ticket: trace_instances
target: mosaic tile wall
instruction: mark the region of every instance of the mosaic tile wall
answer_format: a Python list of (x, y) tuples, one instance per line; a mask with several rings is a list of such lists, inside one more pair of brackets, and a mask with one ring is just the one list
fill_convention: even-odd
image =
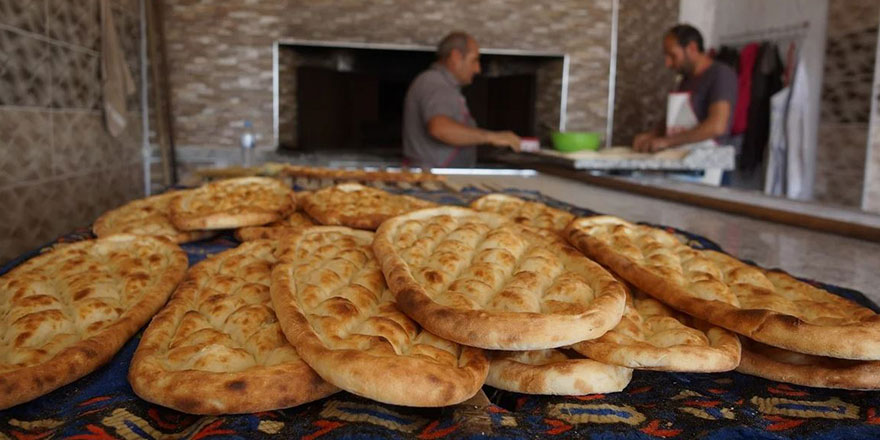
[[(106, 134), (101, 109), (99, 0), (0, 0), (0, 143), (4, 151), (0, 158), (0, 198), (5, 206), (0, 212), (0, 259), (1, 263), (75, 228), (89, 225), (99, 214), (128, 200), (142, 195), (141, 130), (138, 95), (131, 98), (129, 104), (131, 121), (128, 129), (117, 139)], [(120, 37), (131, 71), (139, 82), (138, 46), (139, 42), (139, 13), (137, 0), (113, 0), (112, 6)]]
[(272, 121), (272, 43), (281, 38), (339, 41), (432, 45), (450, 30), (459, 29), (470, 31), (484, 47), (563, 52), (571, 54), (568, 106), (568, 128), (576, 130), (604, 130), (606, 117), (611, 18), (611, 0), (538, 2), (525, 0), (450, 1), (436, 0), (418, 1), (395, 0), (322, 2), (302, 0), (254, 2), (243, 0), (168, 0), (165, 4), (165, 24), (176, 144), (180, 146), (237, 146), (244, 120), (251, 120), (262, 144), (274, 144)]
[(634, 136), (639, 133), (648, 130), (664, 118), (667, 92), (671, 90), (674, 84), (675, 75), (665, 68), (662, 50), (662, 34), (678, 22), (680, 0), (660, 0), (648, 2), (633, 0), (621, 0), (619, 9), (617, 72), (615, 98), (614, 121), (612, 140), (614, 145), (630, 145)]
[(818, 139), (815, 188), (815, 199), (821, 202), (854, 207), (861, 205), (864, 178), (871, 98), (880, 11), (880, 4), (875, 0), (829, 0), (828, 26)]

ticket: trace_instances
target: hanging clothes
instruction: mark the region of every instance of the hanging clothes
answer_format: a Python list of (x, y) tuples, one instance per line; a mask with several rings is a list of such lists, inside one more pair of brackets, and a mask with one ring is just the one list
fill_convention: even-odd
[(738, 71), (738, 94), (737, 105), (734, 111), (734, 120), (731, 129), (731, 134), (736, 135), (744, 133), (747, 128), (752, 82), (752, 76), (759, 49), (758, 43), (750, 43), (744, 47), (739, 56)]
[(787, 128), (787, 121), (791, 92), (791, 87), (785, 87), (771, 97), (770, 130), (768, 145), (767, 163), (764, 184), (764, 193), (768, 195), (781, 196), (786, 196), (787, 178), (788, 143)]
[(795, 68), (791, 86), (791, 94), (786, 115), (785, 127), (787, 150), (786, 169), (786, 194), (788, 198), (803, 200), (812, 200), (815, 174), (816, 145), (815, 132), (808, 127), (808, 110), (810, 95), (808, 75), (803, 59), (799, 59)]
[(767, 42), (762, 44), (759, 50), (756, 64), (753, 69), (747, 127), (744, 134), (741, 158), (738, 169), (750, 171), (754, 170), (762, 163), (769, 137), (770, 119), (770, 101), (772, 96), (782, 88), (782, 79), (783, 67), (777, 51), (776, 44)]
[(738, 72), (739, 70), (739, 60), (740, 56), (739, 52), (736, 48), (729, 46), (724, 45), (720, 48), (717, 54), (713, 55), (713, 58), (718, 61), (722, 62), (726, 64)]

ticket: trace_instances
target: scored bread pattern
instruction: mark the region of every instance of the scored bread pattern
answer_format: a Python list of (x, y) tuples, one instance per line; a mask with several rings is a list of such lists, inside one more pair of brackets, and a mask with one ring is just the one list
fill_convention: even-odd
[(0, 279), (0, 322), (4, 323), (0, 340), (0, 372), (34, 365), (48, 360), (68, 346), (94, 335), (120, 319), (161, 279), (161, 274), (173, 264), (173, 256), (168, 254), (161, 244), (151, 240), (101, 240), (74, 244), (30, 261)]
[(683, 287), (702, 299), (720, 301), (739, 307), (739, 300), (723, 283), (723, 274), (706, 256), (699, 251), (683, 244), (673, 235), (661, 230), (647, 226), (635, 225), (614, 217), (606, 216), (599, 216), (579, 219), (571, 224), (574, 229), (606, 244), (622, 255), (672, 283)]
[[(314, 227), (287, 238), (289, 244), (282, 248), (281, 262), (273, 275), (273, 296), (286, 332), (306, 361), (329, 381), (348, 391), (388, 403), (416, 406), (439, 406), (452, 404), (464, 400), (477, 392), (486, 374), (479, 368), (474, 368), (473, 374), (462, 374), (461, 369), (471, 369), (470, 361), (474, 359), (488, 365), (477, 349), (465, 348), (427, 332), (398, 309), (394, 295), (388, 288), (371, 248), (374, 233), (341, 227)], [(454, 382), (460, 378), (461, 382), (453, 396), (435, 396), (436, 392), (448, 382)], [(407, 378), (388, 374), (388, 366), (405, 370)], [(405, 389), (394, 389), (397, 381), (409, 383)]]
[(174, 226), (170, 219), (171, 201), (185, 192), (172, 192), (135, 200), (105, 213), (96, 220), (93, 227), (94, 232), (99, 237), (117, 233), (128, 233), (138, 235), (164, 236), (178, 243), (200, 240), (211, 236), (211, 232), (201, 231), (181, 231)]
[(86, 374), (111, 357), (122, 345), (165, 301), (186, 270), (186, 256), (177, 246), (164, 239), (120, 234), (101, 239), (84, 241), (60, 247), (30, 260), (0, 278), (0, 372), (0, 383), (6, 391), (0, 392), (0, 407), (19, 399), (27, 400)]
[(503, 194), (488, 194), (471, 202), (470, 207), (478, 211), (495, 213), (511, 219), (518, 223), (533, 227), (561, 233), (570, 221), (574, 219), (574, 215), (568, 212), (550, 207), (542, 203), (524, 200), (517, 197)]
[(489, 353), (491, 362), (486, 384), (504, 390), (529, 394), (558, 395), (579, 395), (616, 392), (623, 390), (630, 382), (632, 375), (632, 369), (602, 363), (586, 358), (568, 350), (547, 349), (527, 351), (496, 351)]
[(295, 204), (292, 191), (279, 180), (263, 177), (246, 177), (219, 181), (204, 185), (192, 191), (188, 191), (172, 202), (172, 220), (176, 227), (186, 230), (199, 229), (213, 229), (249, 226), (265, 224), (282, 218), (294, 210)]
[(416, 210), (436, 206), (433, 202), (428, 201), (409, 196), (392, 194), (379, 189), (365, 186), (355, 183), (345, 183), (319, 190), (302, 198), (303, 209), (312, 217), (323, 225), (347, 226), (354, 228), (375, 230), (385, 219)]
[(619, 324), (600, 338), (575, 344), (574, 349), (592, 359), (631, 368), (670, 371), (709, 372), (730, 371), (739, 364), (741, 346), (737, 336), (721, 328), (697, 324), (693, 318), (674, 310), (654, 299), (638, 292), (629, 296), (626, 310)]
[(217, 372), (237, 372), (260, 365), (267, 366), (298, 360), (297, 352), (284, 338), (275, 316), (269, 294), (269, 285), (272, 267), (275, 263), (274, 246), (267, 242), (258, 242), (251, 245), (221, 254), (203, 264), (190, 275), (185, 294), (176, 295), (174, 300), (189, 306), (167, 345), (167, 350), (160, 354), (169, 370), (195, 370)]
[[(332, 392), (334, 387), (322, 382), (303, 362), (292, 345), (285, 338), (274, 311), (269, 290), (272, 270), (276, 262), (274, 241), (257, 240), (244, 243), (233, 249), (215, 255), (193, 267), (168, 304), (153, 321), (145, 333), (132, 362), (130, 377), (135, 391), (145, 399), (186, 412), (203, 414), (248, 412), (281, 408), (322, 397)], [(238, 381), (241, 385), (224, 389), (225, 384)]]
[(880, 317), (869, 309), (798, 280), (782, 272), (765, 270), (742, 262), (728, 255), (713, 250), (696, 250), (679, 242), (673, 235), (656, 228), (632, 224), (614, 217), (601, 216), (576, 219), (566, 230), (567, 238), (586, 254), (600, 261), (646, 293), (694, 316), (768, 344), (805, 353), (853, 359), (880, 360)]
[[(521, 324), (541, 327), (539, 320), (548, 318), (547, 324), (558, 325), (557, 318), (576, 321), (586, 314), (599, 321), (583, 334), (582, 328), (572, 327), (568, 335), (561, 335), (550, 329), (551, 335), (541, 335), (541, 330), (536, 330), (529, 336), (522, 335), (513, 339), (540, 339), (545, 336), (556, 341), (567, 340), (571, 343), (599, 336), (617, 323), (623, 310), (625, 294), (621, 285), (603, 269), (557, 239), (536, 233), (532, 229), (512, 223), (497, 215), (460, 208), (446, 207), (420, 211), (396, 218), (382, 225), (374, 245), (380, 259), (386, 260), (384, 270), (391, 286), (400, 295), (408, 284), (397, 282), (398, 278), (407, 278), (437, 307), (460, 311), (473, 318), (484, 312), (481, 325), (493, 326), (492, 317), (503, 318), (502, 326), (511, 325), (518, 318), (524, 319)], [(470, 345), (475, 343), (462, 333), (464, 329), (452, 330), (455, 337), (435, 329), (435, 325), (452, 328), (461, 323), (437, 319), (436, 324), (425, 324), (426, 316), (415, 320), (439, 335)], [(428, 313), (410, 302), (402, 302), (410, 315)], [(536, 346), (519, 346), (515, 349), (553, 348), (560, 346), (546, 340)], [(395, 266), (406, 266), (405, 277), (399, 277), (389, 273)], [(500, 331), (499, 337), (511, 338), (510, 332), (523, 330), (509, 327)], [(485, 348), (510, 349), (514, 347), (476, 345)], [(413, 293), (407, 290), (405, 296)]]

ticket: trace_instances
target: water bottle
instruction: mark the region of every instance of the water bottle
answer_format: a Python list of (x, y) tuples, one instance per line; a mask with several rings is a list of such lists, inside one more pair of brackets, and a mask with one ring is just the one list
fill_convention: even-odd
[(250, 121), (245, 121), (244, 126), (244, 131), (241, 137), (242, 165), (244, 167), (250, 167), (254, 165), (254, 151), (255, 137), (253, 133), (252, 125)]

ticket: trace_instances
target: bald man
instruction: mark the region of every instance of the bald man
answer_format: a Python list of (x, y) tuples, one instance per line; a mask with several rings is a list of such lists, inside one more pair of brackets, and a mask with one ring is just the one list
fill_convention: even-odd
[(437, 61), (427, 70), (418, 75), (408, 89), (404, 104), (403, 129), (403, 150), (407, 165), (425, 168), (465, 168), (474, 167), (476, 163), (476, 145), (484, 144), (519, 151), (520, 138), (511, 131), (489, 131), (478, 128), (470, 113), (465, 99), (461, 92), (461, 87), (472, 83), (474, 75), (480, 73), (479, 46), (474, 38), (464, 32), (453, 32), (442, 39), (437, 48)]

